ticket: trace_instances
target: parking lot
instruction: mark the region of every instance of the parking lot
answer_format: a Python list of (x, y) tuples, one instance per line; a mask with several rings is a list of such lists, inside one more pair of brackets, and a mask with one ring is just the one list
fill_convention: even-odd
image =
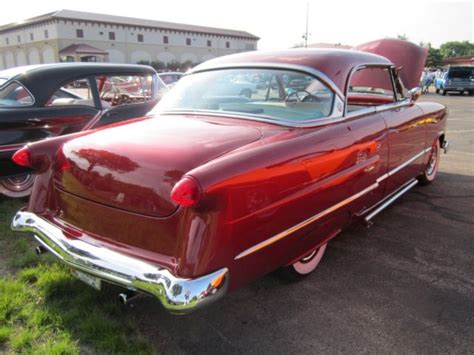
[(302, 282), (293, 284), (284, 283), (272, 275), (257, 280), (250, 285), (226, 296), (223, 300), (206, 309), (184, 317), (168, 315), (152, 298), (141, 298), (127, 311), (135, 320), (139, 329), (153, 343), (156, 350), (165, 353), (302, 353), (335, 352), (358, 353), (364, 352), (381, 353), (391, 352), (404, 353), (470, 353), (474, 348), (474, 134), (474, 98), (467, 96), (440, 96), (427, 93), (420, 100), (435, 101), (448, 105), (450, 112), (447, 137), (450, 142), (450, 152), (443, 156), (438, 177), (435, 183), (427, 187), (417, 186), (375, 219), (375, 225), (369, 229), (356, 224), (330, 243), (324, 259), (318, 270)]

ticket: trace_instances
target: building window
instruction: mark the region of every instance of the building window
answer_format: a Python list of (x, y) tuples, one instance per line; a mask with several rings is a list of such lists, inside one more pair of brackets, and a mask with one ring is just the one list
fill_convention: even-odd
[(84, 33), (82, 29), (76, 29), (76, 37), (79, 38), (84, 38)]
[(143, 34), (138, 34), (137, 37), (137, 41), (140, 42), (144, 42), (144, 38)]
[(32, 33), (30, 33), (30, 40), (33, 41), (34, 41), (34, 34)]
[(4, 40), (6, 41), (6, 45), (9, 45), (9, 38), (8, 37)]
[(115, 32), (109, 32), (108, 34), (109, 40), (113, 40), (117, 39), (115, 37)]
[(163, 42), (164, 44), (168, 44), (169, 42), (168, 36), (163, 36)]
[(226, 48), (230, 48), (230, 43), (228, 40), (226, 43)]
[(192, 39), (188, 38), (186, 40), (186, 45), (189, 46), (191, 45), (191, 40)]
[(212, 47), (212, 41), (211, 40), (207, 40), (207, 47)]
[(20, 43), (21, 43), (21, 38), (19, 34), (17, 37), (17, 42)]
[(49, 38), (49, 35), (48, 30), (44, 30), (44, 38), (47, 39)]

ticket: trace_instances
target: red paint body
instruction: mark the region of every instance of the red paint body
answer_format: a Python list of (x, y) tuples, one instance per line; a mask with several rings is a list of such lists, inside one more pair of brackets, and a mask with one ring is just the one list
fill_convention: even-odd
[[(290, 127), (235, 117), (192, 114), (186, 115), (166, 114), (150, 119), (34, 144), (30, 148), (35, 158), (44, 160), (43, 169), (38, 173), (28, 210), (43, 216), (62, 228), (72, 238), (86, 238), (105, 246), (165, 267), (177, 276), (190, 278), (207, 274), (223, 267), (229, 268), (232, 289), (294, 261), (333, 237), (355, 217), (422, 172), (428, 160), (428, 154), (423, 154), (398, 172), (382, 181), (377, 188), (259, 251), (237, 260), (236, 256), (245, 250), (282, 232), (321, 212), (325, 211), (374, 184), (377, 179), (428, 148), (439, 139), (443, 139), (447, 115), (444, 106), (429, 103), (415, 104), (407, 101), (405, 105), (358, 115), (311, 127)], [(227, 65), (234, 61), (304, 65), (323, 71), (343, 92), (352, 68), (368, 60), (390, 65), (388, 59), (356, 52), (294, 50), (273, 54), (249, 53), (211, 61), (203, 67)], [(170, 198), (171, 189), (184, 175), (191, 176), (199, 182), (204, 197), (196, 206), (188, 208), (178, 207)]]

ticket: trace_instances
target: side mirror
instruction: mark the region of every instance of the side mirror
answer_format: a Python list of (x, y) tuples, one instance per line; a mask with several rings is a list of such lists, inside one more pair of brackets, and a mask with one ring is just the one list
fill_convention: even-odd
[(422, 89), (420, 87), (416, 87), (408, 91), (408, 96), (410, 100), (410, 102), (414, 102), (420, 97), (422, 93)]

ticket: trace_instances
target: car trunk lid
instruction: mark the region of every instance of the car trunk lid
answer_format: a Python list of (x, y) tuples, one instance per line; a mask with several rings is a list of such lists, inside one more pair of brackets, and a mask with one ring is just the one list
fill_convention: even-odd
[(101, 130), (65, 143), (58, 153), (55, 170), (55, 187), (87, 200), (128, 211), (156, 217), (170, 216), (178, 207), (170, 198), (170, 191), (186, 172), (223, 154), (260, 139), (261, 131), (254, 127), (242, 125), (240, 120), (234, 124), (228, 121), (220, 122), (210, 119), (205, 120), (197, 117), (169, 115)]

